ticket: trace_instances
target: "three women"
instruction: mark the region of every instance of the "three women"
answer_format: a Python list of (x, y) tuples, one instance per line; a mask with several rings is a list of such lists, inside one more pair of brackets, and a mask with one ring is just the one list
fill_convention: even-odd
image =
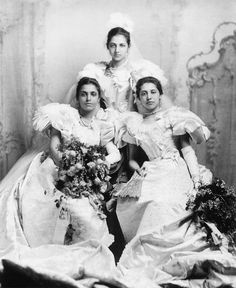
[[(189, 214), (185, 210), (188, 192), (193, 194), (201, 179), (200, 170), (194, 153), (189, 144), (190, 137), (199, 143), (209, 138), (209, 131), (203, 122), (194, 114), (189, 111), (171, 105), (162, 90), (163, 76), (159, 68), (142, 61), (131, 65), (127, 58), (130, 42), (129, 32), (119, 26), (108, 32), (107, 47), (112, 58), (109, 63), (89, 64), (79, 75), (75, 100), (76, 109), (66, 105), (54, 103), (41, 107), (38, 111), (34, 120), (36, 130), (47, 131), (50, 136), (50, 156), (42, 157), (42, 152), (36, 155), (26, 172), (21, 175), (8, 194), (1, 192), (0, 205), (2, 226), (0, 231), (1, 257), (9, 258), (37, 269), (44, 268), (64, 273), (74, 278), (78, 277), (78, 267), (82, 266), (101, 274), (107, 272), (113, 274), (115, 270), (130, 287), (141, 285), (155, 288), (159, 284), (165, 285), (170, 283), (177, 285), (176, 279), (185, 279), (199, 276), (194, 267), (204, 268), (204, 261), (217, 264), (222, 275), (227, 267), (229, 271), (235, 271), (236, 261), (230, 256), (230, 263), (225, 261), (229, 255), (209, 252), (203, 231), (198, 233), (192, 224), (180, 222)], [(106, 148), (107, 153), (106, 160), (110, 165), (120, 160), (120, 154), (113, 142), (116, 134), (116, 143), (123, 142), (133, 145), (133, 153), (138, 145), (145, 151), (148, 159), (141, 167), (130, 153), (130, 166), (135, 172), (130, 181), (117, 193), (118, 201), (117, 212), (124, 235), (128, 243), (119, 262), (117, 272), (112, 255), (107, 248), (111, 243), (105, 220), (101, 219), (87, 197), (63, 200), (63, 193), (54, 186), (62, 155), (59, 146), (63, 141), (69, 141), (75, 137), (87, 145), (100, 145)], [(62, 214), (55, 204), (58, 199), (62, 200), (60, 204), (66, 208)], [(101, 94), (106, 104), (110, 109), (105, 110), (100, 107)], [(137, 112), (126, 112), (133, 104), (133, 99), (137, 108)], [(204, 276), (211, 285), (216, 280), (208, 274)], [(234, 272), (227, 272), (226, 282), (234, 277)], [(142, 284), (137, 281), (140, 276), (147, 281)], [(194, 280), (188, 279), (190, 285), (194, 285)], [(110, 80), (105, 89), (106, 78)], [(134, 87), (136, 97), (132, 99)], [(66, 267), (66, 271), (62, 271), (62, 267)], [(220, 280), (225, 281), (223, 275)]]

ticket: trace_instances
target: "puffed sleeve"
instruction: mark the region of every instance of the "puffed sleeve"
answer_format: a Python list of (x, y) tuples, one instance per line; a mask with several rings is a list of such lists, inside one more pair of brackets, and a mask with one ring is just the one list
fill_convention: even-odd
[[(113, 124), (114, 130), (114, 142), (117, 147), (120, 148), (124, 147), (126, 144), (127, 143), (133, 142), (132, 137), (127, 141), (125, 140), (128, 140), (128, 134), (127, 121), (130, 120), (131, 122), (131, 115), (129, 114), (134, 112), (125, 112), (121, 113), (114, 109), (109, 107), (106, 110), (107, 119)], [(125, 136), (127, 133), (127, 137)]]
[(123, 131), (122, 140), (130, 144), (140, 145), (139, 143), (140, 133), (140, 129), (143, 119), (142, 115), (136, 112), (132, 112), (128, 111), (130, 112), (125, 112), (122, 120), (123, 124)]
[(53, 103), (51, 103), (44, 106), (38, 108), (38, 109), (35, 113), (33, 120), (33, 126), (35, 130), (42, 132), (47, 132), (48, 128), (52, 127), (65, 134), (66, 134), (70, 135), (72, 130), (73, 124), (75, 123), (76, 119), (76, 115), (79, 115), (78, 114), (77, 110), (73, 108), (69, 105), (65, 104)]
[(189, 134), (194, 142), (199, 143), (203, 142), (208, 140), (210, 136), (210, 132), (206, 125), (197, 115), (190, 111), (186, 109), (178, 107), (173, 107), (169, 109), (168, 108), (167, 115), (168, 121), (170, 126), (171, 126), (173, 133), (173, 135), (177, 136), (179, 135), (183, 135), (187, 133)]
[(115, 144), (118, 148), (121, 148), (127, 144), (123, 142), (122, 137), (124, 130), (124, 126), (122, 116), (123, 118), (123, 114), (111, 107), (110, 107), (106, 109), (107, 120), (108, 119), (113, 124), (114, 128), (114, 132), (115, 132), (114, 136), (114, 140), (113, 140)]
[(115, 132), (114, 125), (110, 122), (102, 122), (100, 133), (101, 140), (100, 143), (101, 145), (106, 147), (108, 155), (106, 156), (106, 160), (110, 165), (116, 163), (120, 161), (121, 157), (120, 153), (113, 141), (114, 141)]

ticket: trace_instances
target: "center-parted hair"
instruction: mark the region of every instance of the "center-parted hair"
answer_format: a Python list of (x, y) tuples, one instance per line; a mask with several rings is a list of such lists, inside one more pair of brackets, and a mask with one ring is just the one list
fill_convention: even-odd
[(109, 46), (109, 44), (113, 36), (119, 35), (123, 35), (126, 39), (128, 46), (129, 48), (131, 44), (130, 35), (130, 33), (126, 30), (124, 28), (118, 27), (116, 27), (112, 29), (108, 32), (106, 45), (108, 50)]
[(108, 108), (106, 107), (104, 99), (103, 99), (101, 94), (102, 94), (100, 85), (99, 85), (98, 81), (94, 78), (86, 77), (84, 77), (79, 80), (79, 81), (76, 88), (76, 100), (80, 99), (79, 98), (79, 94), (81, 89), (83, 85), (93, 84), (96, 88), (97, 89), (100, 100), (100, 107), (104, 109)]
[(99, 97), (101, 97), (101, 88), (98, 82), (95, 78), (85, 77), (84, 77), (80, 79), (77, 85), (76, 92), (76, 97), (77, 101), (79, 98), (79, 94), (81, 89), (83, 85), (93, 84), (96, 88), (98, 92)]
[(150, 76), (146, 77), (144, 77), (138, 80), (136, 84), (136, 94), (139, 99), (139, 97), (141, 88), (143, 84), (148, 83), (153, 83), (156, 87), (160, 94), (161, 96), (163, 93), (163, 91), (162, 86), (160, 82), (157, 78)]

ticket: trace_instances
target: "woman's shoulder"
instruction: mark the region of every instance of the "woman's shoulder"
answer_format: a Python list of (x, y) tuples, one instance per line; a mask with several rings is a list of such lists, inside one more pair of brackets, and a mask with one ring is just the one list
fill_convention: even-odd
[(101, 71), (105, 71), (105, 69), (109, 66), (109, 62), (105, 61), (99, 61), (97, 62), (89, 63), (84, 67), (88, 69), (89, 68), (94, 68), (103, 70)]
[(81, 74), (86, 76), (86, 74), (92, 72), (92, 74), (96, 74), (101, 75), (99, 74), (104, 74), (104, 73), (107, 68), (109, 64), (105, 61), (100, 61), (98, 62), (93, 62), (86, 64), (78, 74), (77, 79), (80, 78)]
[(67, 104), (53, 103), (49, 103), (49, 104), (39, 107), (36, 111), (33, 119), (33, 123), (34, 129), (39, 131), (43, 131), (49, 127), (52, 126), (56, 129), (61, 130), (63, 126), (65, 126), (68, 122), (72, 125), (75, 120), (77, 121), (78, 115), (78, 111), (74, 108)]
[(143, 116), (142, 114), (135, 111), (127, 111), (123, 113), (122, 112), (122, 117), (123, 121), (128, 122), (126, 121), (130, 122), (128, 121), (133, 121), (137, 120), (138, 122), (143, 121)]
[(186, 108), (178, 106), (173, 106), (169, 108), (164, 112), (164, 115), (168, 120), (171, 127), (174, 135), (182, 135), (186, 133), (190, 135), (192, 139), (198, 143), (202, 142), (204, 140), (206, 141), (210, 136), (210, 132), (203, 120), (197, 115), (193, 112)]
[(164, 112), (164, 114), (172, 119), (172, 120), (177, 119), (183, 120), (184, 119), (188, 120), (188, 119), (192, 118), (198, 120), (203, 123), (203, 122), (200, 118), (200, 117), (195, 114), (195, 113), (184, 107), (175, 105), (170, 105), (172, 106), (167, 106)]
[(104, 69), (108, 67), (109, 66), (109, 62), (107, 61), (97, 61), (99, 62), (95, 62), (95, 66), (96, 65), (101, 68)]

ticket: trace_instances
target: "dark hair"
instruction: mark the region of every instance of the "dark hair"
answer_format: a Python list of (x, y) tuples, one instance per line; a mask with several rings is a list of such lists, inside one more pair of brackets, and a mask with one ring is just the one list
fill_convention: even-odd
[(162, 86), (160, 82), (157, 78), (150, 76), (146, 77), (144, 77), (138, 80), (138, 82), (136, 84), (136, 94), (138, 99), (139, 97), (140, 91), (143, 84), (148, 83), (153, 83), (156, 87), (158, 90), (161, 96), (163, 93), (163, 91)]
[(95, 86), (98, 92), (98, 94), (100, 98), (100, 107), (104, 109), (106, 109), (107, 108), (104, 100), (101, 96), (101, 88), (98, 82), (95, 78), (85, 77), (84, 77), (80, 79), (77, 85), (76, 92), (76, 97), (77, 101), (79, 98), (79, 94), (81, 89), (83, 85), (92, 84)]
[(96, 88), (98, 92), (100, 98), (101, 96), (101, 88), (98, 82), (95, 78), (85, 77), (84, 77), (80, 79), (77, 85), (76, 92), (76, 97), (77, 101), (79, 98), (79, 94), (81, 89), (83, 85), (92, 84), (96, 87)]
[(119, 35), (123, 35), (126, 39), (128, 46), (129, 48), (131, 44), (130, 35), (130, 33), (126, 30), (124, 28), (118, 27), (116, 27), (112, 29), (108, 32), (107, 39), (107, 44), (106, 42), (107, 49), (109, 48), (109, 44), (113, 36)]

